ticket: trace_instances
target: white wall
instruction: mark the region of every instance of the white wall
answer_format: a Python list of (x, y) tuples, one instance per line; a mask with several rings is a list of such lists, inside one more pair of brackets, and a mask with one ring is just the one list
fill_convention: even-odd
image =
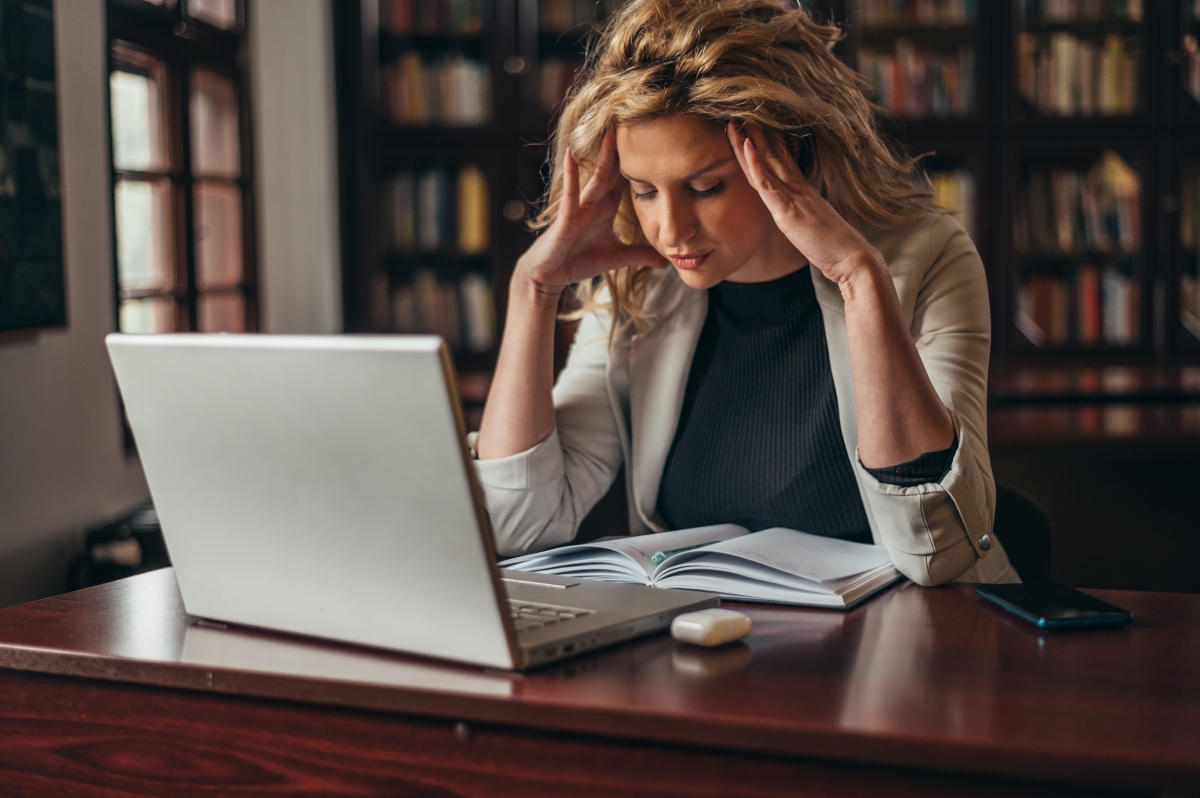
[[(102, 337), (113, 329), (111, 199), (105, 107), (107, 63), (103, 1), (54, 0), (68, 314), (68, 328), (43, 332), (31, 341), (0, 341), (0, 606), (61, 591), (68, 560), (78, 552), (85, 527), (121, 514), (149, 497), (139, 462), (124, 455), (114, 383), (103, 347)], [(330, 8), (326, 0), (260, 0), (251, 3), (252, 91), (257, 172), (262, 329), (283, 332), (335, 332), (341, 330), (338, 252), (336, 148)]]
[(255, 146), (262, 301), (261, 329), (265, 332), (296, 333), (339, 332), (343, 330), (339, 264), (336, 113), (331, 4), (325, 0), (254, 0), (250, 10)]
[(56, 0), (54, 8), (68, 322), (67, 329), (47, 331), (29, 342), (0, 342), (0, 606), (60, 590), (69, 558), (76, 550), (84, 527), (119, 514), (147, 498), (147, 492), (139, 464), (124, 456), (115, 389), (101, 340), (112, 329), (111, 194), (107, 156), (109, 140), (105, 122), (106, 52), (102, 3)]

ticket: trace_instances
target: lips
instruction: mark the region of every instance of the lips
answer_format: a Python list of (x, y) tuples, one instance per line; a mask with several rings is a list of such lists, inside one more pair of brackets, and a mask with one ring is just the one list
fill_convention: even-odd
[(692, 270), (701, 266), (712, 252), (710, 252), (692, 254), (672, 255), (667, 256), (675, 266), (677, 268), (685, 270)]

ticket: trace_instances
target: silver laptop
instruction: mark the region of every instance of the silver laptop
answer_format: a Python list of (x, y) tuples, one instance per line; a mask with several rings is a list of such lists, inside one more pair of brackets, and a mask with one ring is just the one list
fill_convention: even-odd
[(497, 566), (488, 517), (465, 443), (465, 431), (448, 352), (436, 336), (111, 335), (106, 342), (186, 610), (200, 617), (508, 669), (528, 668), (666, 628), (678, 613), (718, 604), (711, 595), (501, 571)]

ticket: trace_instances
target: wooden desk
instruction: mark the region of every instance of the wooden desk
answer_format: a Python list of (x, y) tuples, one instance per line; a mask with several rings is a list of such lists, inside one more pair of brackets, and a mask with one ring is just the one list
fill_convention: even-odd
[(1200, 793), (1200, 595), (1109, 592), (1098, 594), (1133, 610), (1138, 620), (1123, 630), (1043, 634), (984, 602), (968, 588), (897, 587), (851, 612), (751, 607), (755, 630), (744, 643), (713, 652), (681, 646), (665, 636), (652, 637), (522, 676), (267, 634), (199, 625), (183, 614), (172, 571), (167, 569), (0, 612), (0, 794), (63, 794), (82, 789), (178, 795), (256, 793), (423, 795), (723, 795), (953, 796)]

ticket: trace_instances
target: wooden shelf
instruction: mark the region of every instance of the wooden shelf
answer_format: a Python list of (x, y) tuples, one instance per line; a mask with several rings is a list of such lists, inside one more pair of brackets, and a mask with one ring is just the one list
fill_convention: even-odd
[(487, 253), (464, 253), (433, 250), (422, 252), (393, 252), (384, 256), (383, 263), (389, 273), (400, 276), (408, 274), (415, 269), (436, 265), (440, 271), (453, 275), (479, 270), (488, 266), (490, 259)]
[(1108, 452), (1116, 450), (1139, 451), (1196, 451), (1200, 444), (1200, 402), (1186, 404), (1152, 405), (1131, 402), (1074, 406), (1052, 406), (1030, 405), (997, 408), (989, 411), (989, 445), (992, 450), (1018, 448), (1054, 449), (1063, 446), (1092, 447)]
[[(1142, 21), (1121, 19), (1111, 20), (1041, 20), (1033, 21), (1027, 20), (1018, 24), (1017, 33), (1027, 33), (1037, 35), (1047, 35), (1059, 33), (1069, 33), (1084, 38), (1096, 38), (1114, 34), (1130, 37), (1140, 37), (1144, 30)], [(1150, 13), (1157, 13), (1153, 8)]]
[(459, 49), (463, 50), (480, 51), (487, 49), (490, 37), (486, 32), (474, 33), (456, 33), (452, 32), (399, 34), (386, 32), (380, 32), (379, 43), (381, 57), (385, 60), (397, 57), (410, 50), (435, 51)]
[(1141, 366), (1116, 365), (1108, 366), (1003, 367), (993, 370), (989, 380), (990, 395), (989, 400), (992, 406), (1031, 404), (1105, 404), (1129, 402), (1179, 403), (1200, 402), (1200, 366)]
[(1018, 144), (1031, 144), (1040, 149), (1052, 152), (1082, 148), (1098, 150), (1116, 148), (1129, 144), (1152, 143), (1159, 126), (1155, 120), (1147, 114), (1096, 116), (1048, 115), (1036, 109), (1021, 97), (1014, 101), (1023, 106), (1020, 118), (1013, 119), (1003, 132), (1005, 139)]
[(861, 47), (866, 48), (891, 50), (894, 46), (897, 38), (910, 39), (934, 50), (943, 50), (950, 49), (966, 44), (972, 44), (977, 40), (978, 32), (976, 25), (966, 24), (939, 24), (898, 23), (863, 26), (856, 29)]

